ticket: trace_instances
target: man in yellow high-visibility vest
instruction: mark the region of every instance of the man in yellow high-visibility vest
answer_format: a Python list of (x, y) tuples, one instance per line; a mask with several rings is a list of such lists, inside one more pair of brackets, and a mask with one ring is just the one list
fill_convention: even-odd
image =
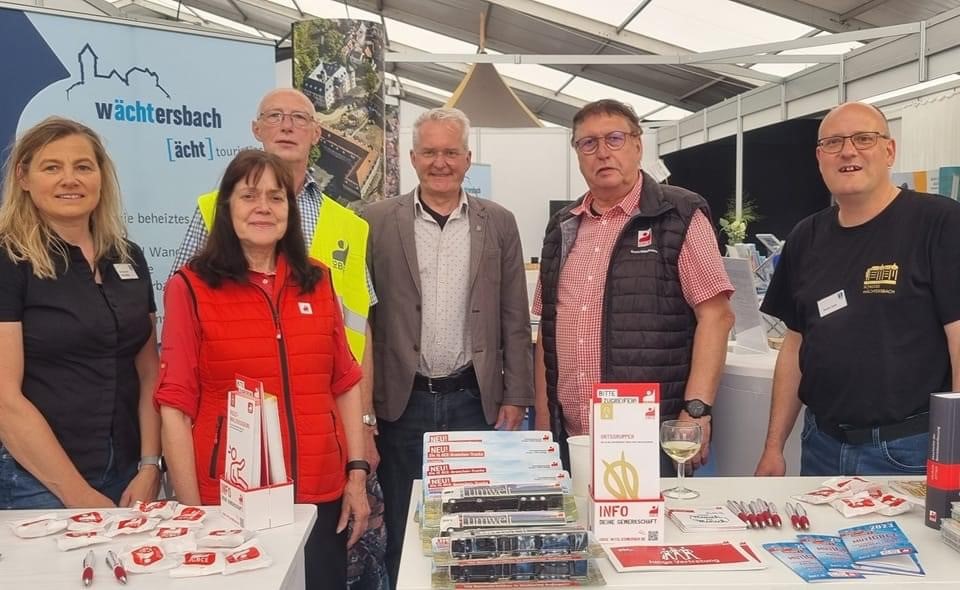
[[(299, 90), (284, 88), (268, 92), (261, 101), (252, 128), (253, 134), (262, 144), (265, 151), (277, 155), (287, 163), (299, 190), (297, 200), (300, 210), (303, 232), (311, 256), (329, 267), (342, 308), (347, 337), (351, 350), (363, 367), (364, 378), (361, 382), (364, 408), (363, 420), (369, 435), (367, 443), (367, 460), (370, 466), (367, 489), (371, 509), (368, 530), (351, 551), (364, 553), (350, 556), (348, 563), (365, 563), (362, 579), (378, 580), (386, 576), (383, 560), (385, 537), (382, 516), (382, 492), (375, 473), (379, 459), (374, 438), (376, 431), (376, 415), (373, 408), (371, 339), (367, 319), (369, 308), (378, 302), (366, 266), (366, 256), (368, 225), (364, 220), (331, 198), (325, 196), (308, 168), (310, 150), (319, 140), (321, 134), (314, 105)], [(171, 275), (202, 249), (213, 222), (216, 191), (198, 196), (198, 205), (171, 268)], [(363, 584), (363, 590), (385, 587)], [(357, 578), (356, 567), (351, 567), (351, 578)], [(317, 565), (306, 563), (307, 571)], [(360, 585), (350, 585), (358, 590)]]

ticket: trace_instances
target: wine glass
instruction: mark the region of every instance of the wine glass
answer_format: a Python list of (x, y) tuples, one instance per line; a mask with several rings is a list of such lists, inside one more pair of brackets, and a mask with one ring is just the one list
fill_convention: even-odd
[(690, 421), (670, 420), (662, 422), (660, 430), (660, 444), (665, 453), (677, 463), (678, 482), (676, 487), (663, 490), (663, 495), (670, 498), (679, 499), (691, 499), (699, 497), (699, 492), (686, 488), (684, 482), (685, 462), (697, 454), (701, 448), (702, 432), (698, 423)]

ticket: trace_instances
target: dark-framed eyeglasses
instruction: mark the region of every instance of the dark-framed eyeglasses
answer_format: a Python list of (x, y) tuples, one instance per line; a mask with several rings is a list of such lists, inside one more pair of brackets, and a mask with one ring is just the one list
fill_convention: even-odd
[(315, 122), (312, 114), (301, 111), (295, 111), (288, 113), (278, 110), (265, 111), (260, 113), (259, 118), (263, 123), (269, 126), (277, 126), (281, 125), (286, 117), (289, 117), (293, 126), (299, 128), (305, 128)]
[(833, 136), (822, 138), (817, 141), (817, 145), (824, 153), (839, 153), (843, 148), (845, 141), (849, 139), (854, 148), (858, 150), (865, 150), (874, 147), (877, 143), (879, 138), (889, 139), (889, 136), (882, 133), (873, 131), (874, 132), (858, 132), (851, 135), (845, 135)]
[(627, 137), (635, 137), (639, 134), (635, 132), (614, 131), (602, 136), (590, 136), (584, 137), (572, 142), (573, 147), (580, 153), (585, 155), (589, 155), (594, 153), (598, 150), (601, 140), (608, 149), (616, 151), (621, 149), (625, 145)]

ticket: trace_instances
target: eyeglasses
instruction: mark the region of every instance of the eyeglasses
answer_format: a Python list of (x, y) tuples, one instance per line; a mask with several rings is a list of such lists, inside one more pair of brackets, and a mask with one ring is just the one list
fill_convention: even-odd
[(445, 149), (441, 150), (433, 149), (425, 149), (421, 150), (417, 150), (416, 154), (420, 157), (426, 160), (433, 160), (441, 156), (446, 160), (454, 160), (458, 159), (464, 155), (466, 151), (454, 149)]
[(865, 150), (874, 147), (877, 143), (879, 138), (889, 139), (889, 136), (878, 132), (859, 132), (851, 135), (826, 137), (818, 140), (817, 145), (824, 153), (838, 153), (842, 150), (846, 140), (849, 139), (854, 148), (858, 150)]
[(573, 147), (582, 154), (586, 155), (593, 154), (599, 147), (601, 138), (609, 150), (619, 150), (625, 145), (627, 136), (636, 137), (638, 134), (634, 132), (613, 131), (604, 136), (590, 136), (581, 138), (573, 142)]
[(305, 128), (314, 123), (314, 117), (309, 113), (300, 111), (296, 111), (289, 113), (285, 113), (280, 110), (273, 110), (260, 113), (259, 119), (269, 126), (277, 126), (281, 125), (286, 117), (289, 117), (293, 126), (297, 128)]

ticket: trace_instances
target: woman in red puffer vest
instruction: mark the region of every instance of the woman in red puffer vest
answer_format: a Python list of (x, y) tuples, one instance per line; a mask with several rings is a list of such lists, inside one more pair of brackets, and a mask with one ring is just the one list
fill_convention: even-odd
[[(265, 391), (277, 396), (287, 475), (294, 479), (295, 502), (317, 504), (319, 517), (305, 549), (307, 559), (332, 560), (332, 567), (346, 571), (346, 518), (353, 518), (354, 531), (362, 533), (369, 510), (365, 489), (364, 439), (359, 381), (362, 372), (348, 349), (340, 308), (326, 267), (308, 259), (290, 174), (278, 157), (254, 149), (239, 153), (226, 170), (217, 196), (216, 213), (210, 236), (202, 252), (169, 280), (165, 290), (165, 319), (162, 342), (160, 377), (154, 400), (160, 407), (167, 465), (179, 501), (188, 504), (219, 504), (219, 479), (224, 476), (228, 391), (234, 389), (237, 374), (263, 383)], [(326, 587), (322, 580), (307, 580), (309, 587)]]

